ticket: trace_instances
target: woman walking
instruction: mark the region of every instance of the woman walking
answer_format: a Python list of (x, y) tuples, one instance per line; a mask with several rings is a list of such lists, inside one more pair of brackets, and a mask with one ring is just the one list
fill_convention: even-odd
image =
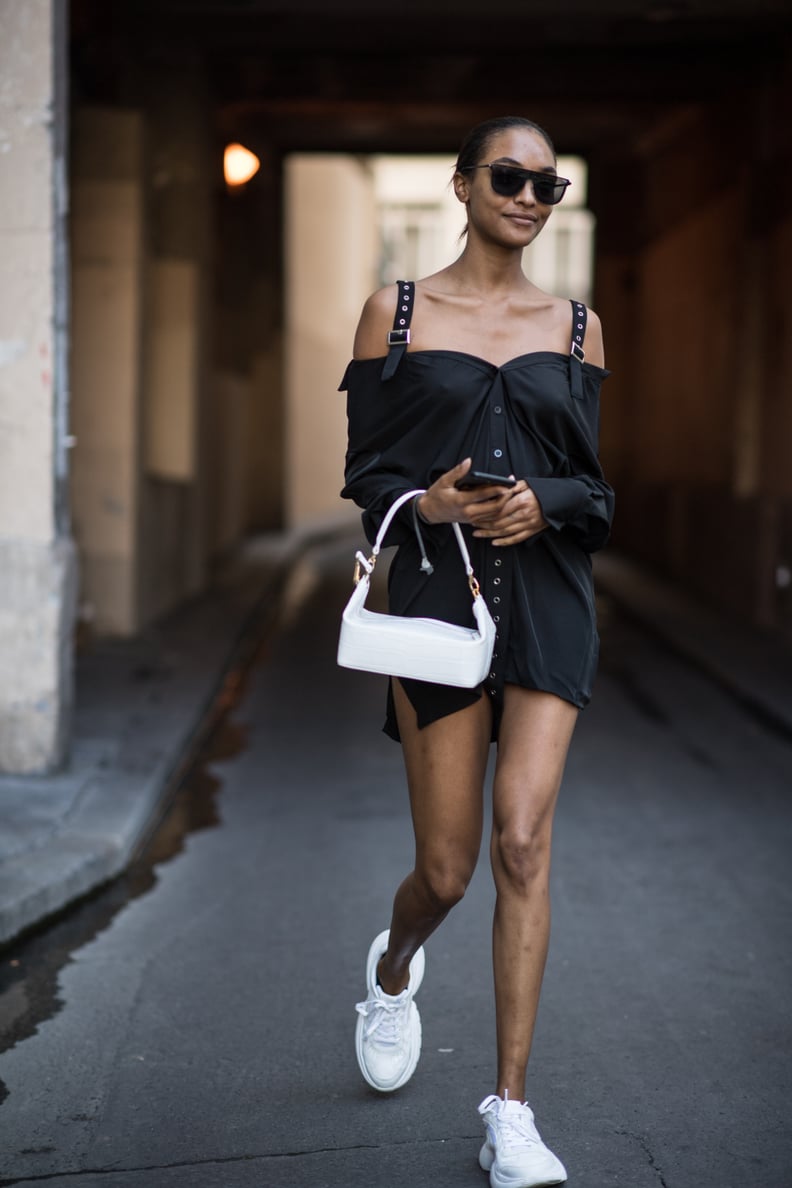
[[(368, 953), (365, 1000), (357, 1007), (356, 1053), (364, 1079), (381, 1092), (399, 1089), (411, 1078), (420, 1056), (421, 1028), (415, 997), (425, 974), (424, 943), (464, 893), (478, 858), (483, 825), (483, 786), (490, 742), (497, 742), (490, 855), (496, 890), (493, 939), (498, 1079), (479, 1107), (487, 1134), (478, 1159), (494, 1188), (527, 1188), (564, 1182), (565, 1168), (540, 1140), (526, 1096), (526, 1073), (548, 944), (550, 843), (555, 804), (578, 711), (589, 701), (598, 652), (590, 554), (606, 542), (614, 501), (597, 459), (598, 401), (604, 361), (600, 324), (591, 310), (540, 291), (522, 272), (522, 252), (540, 232), (569, 183), (557, 175), (554, 149), (546, 132), (524, 117), (488, 120), (471, 131), (460, 150), (452, 185), (467, 214), (465, 250), (453, 264), (430, 277), (381, 289), (364, 305), (343, 387), (348, 391), (349, 441), (343, 495), (359, 503), (370, 540), (396, 497), (416, 487), (426, 491), (397, 515), (385, 543), (399, 545), (389, 576), (389, 606), (394, 614), (425, 616), (471, 625), (470, 599), (450, 522), (461, 523), (497, 632), (491, 670), (483, 686), (469, 690), (410, 680), (390, 680), (385, 731), (403, 746), (415, 838), (415, 865), (396, 892), (390, 926), (375, 938)], [(516, 483), (469, 486), (473, 469)]]

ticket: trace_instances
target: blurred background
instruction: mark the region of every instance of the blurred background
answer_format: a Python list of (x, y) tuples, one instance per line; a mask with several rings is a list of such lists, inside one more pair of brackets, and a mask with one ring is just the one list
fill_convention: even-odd
[(573, 188), (526, 260), (528, 274), (550, 291), (588, 301), (603, 318), (610, 378), (603, 391), (601, 448), (605, 472), (619, 493), (614, 546), (720, 611), (788, 640), (792, 629), (792, 316), (786, 290), (792, 267), (792, 26), (788, 4), (773, 0), (458, 0), (452, 10), (441, 0), (337, 0), (0, 0), (0, 772), (51, 770), (68, 753), (75, 641), (134, 635), (203, 591), (252, 537), (317, 530), (358, 515), (339, 500), (345, 440), (345, 399), (338, 391), (362, 300), (381, 283), (431, 272), (454, 257), (464, 219), (448, 188), (457, 146), (469, 127), (490, 115), (525, 114), (550, 130)]

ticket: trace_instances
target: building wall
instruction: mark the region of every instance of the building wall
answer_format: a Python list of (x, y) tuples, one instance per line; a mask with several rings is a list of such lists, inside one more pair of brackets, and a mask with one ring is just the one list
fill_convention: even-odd
[[(692, 109), (669, 120), (630, 155), (604, 156), (592, 163), (599, 240), (596, 304), (605, 324), (608, 361), (615, 373), (604, 388), (602, 458), (618, 492), (614, 542), (720, 607), (765, 626), (792, 631), (792, 608), (786, 574), (792, 567), (792, 314), (784, 295), (792, 254), (791, 137), (779, 114), (791, 101), (788, 71), (735, 98), (731, 106)], [(613, 175), (627, 179), (621, 197), (607, 183)]]
[[(216, 464), (209, 509), (227, 504), (225, 485), (241, 486), (241, 499), (235, 499), (235, 524), (226, 520), (224, 529), (213, 538), (213, 553), (228, 552), (245, 534), (280, 530), (284, 523), (285, 484), (283, 234), (283, 165), (263, 131), (255, 146), (261, 160), (261, 170), (245, 188), (216, 191), (213, 302), (212, 311), (213, 363), (215, 371), (215, 426), (230, 415), (236, 424), (229, 431), (233, 437), (244, 434), (244, 448), (238, 456), (226, 460), (232, 471)], [(222, 394), (230, 382), (236, 395), (228, 407)]]
[(317, 154), (289, 159), (286, 172), (286, 387), (286, 514), (288, 527), (300, 527), (346, 514), (337, 494), (343, 484), (343, 462), (346, 446), (345, 396), (335, 391), (351, 355), (353, 336), (363, 301), (376, 285), (377, 245), (375, 196), (372, 175), (357, 159), (349, 157)]
[(67, 264), (63, 224), (65, 205), (65, 11), (59, 0), (3, 0), (0, 17), (0, 771), (41, 772), (57, 766), (67, 754), (72, 693), (72, 653), (76, 568), (62, 488), (67, 442), (65, 433), (67, 384), (65, 352), (68, 331)]
[[(97, 634), (130, 635), (205, 586), (212, 549), (227, 546), (231, 511), (224, 485), (213, 502), (210, 490), (220, 456), (228, 449), (221, 433), (209, 431), (219, 390), (213, 379), (210, 303), (213, 195), (211, 129), (202, 71), (188, 64), (178, 71), (149, 70), (130, 79), (128, 90), (135, 107), (77, 107), (72, 114), (73, 161), (71, 234), (73, 255), (72, 430), (76, 441), (72, 463), (71, 492), (75, 531), (82, 561), (80, 603), (82, 616)], [(239, 401), (231, 400), (227, 411), (230, 420)]]

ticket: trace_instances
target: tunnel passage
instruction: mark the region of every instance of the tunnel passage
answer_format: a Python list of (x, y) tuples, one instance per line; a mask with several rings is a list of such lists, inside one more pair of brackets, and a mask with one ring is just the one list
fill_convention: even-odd
[[(369, 2), (126, 0), (74, 0), (71, 8), (75, 418), (77, 439), (91, 445), (73, 456), (73, 511), (85, 579), (104, 629), (131, 631), (203, 585), (214, 562), (247, 535), (337, 514), (337, 477), (331, 463), (319, 476), (320, 497), (304, 507), (288, 485), (295, 462), (294, 352), (288, 341), (305, 310), (289, 307), (287, 158), (293, 153), (346, 154), (350, 161), (381, 153), (453, 153), (463, 133), (479, 119), (506, 111), (528, 114), (551, 131), (558, 149), (587, 161), (596, 234), (593, 305), (603, 318), (609, 367), (602, 417), (602, 462), (619, 495), (614, 543), (627, 552), (741, 618), (789, 633), (792, 627), (792, 338), (785, 285), (792, 261), (791, 130), (779, 115), (792, 100), (790, 16), (773, 0), (638, 5), (621, 0), (494, 1), (486, 6), (405, 0), (397, 11)], [(349, 345), (360, 298), (376, 279), (361, 219), (368, 198), (352, 164), (342, 193), (315, 195), (315, 250), (344, 239), (345, 272), (324, 268), (336, 285), (315, 307), (333, 309), (329, 325), (298, 326), (298, 359), (313, 351), (310, 332)], [(94, 348), (97, 319), (128, 365), (116, 385), (115, 414), (96, 425), (106, 381)], [(258, 156), (262, 166), (247, 185), (231, 193), (222, 180), (222, 149), (237, 140)], [(316, 397), (318, 434), (338, 379), (334, 372)], [(97, 264), (94, 249), (99, 220), (108, 233), (108, 251)], [(120, 537), (116, 509), (127, 509)]]

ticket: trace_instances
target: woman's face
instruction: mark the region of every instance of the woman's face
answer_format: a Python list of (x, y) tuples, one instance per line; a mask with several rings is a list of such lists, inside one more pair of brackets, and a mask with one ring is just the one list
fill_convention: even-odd
[[(514, 247), (524, 247), (535, 239), (550, 215), (553, 206), (537, 202), (532, 182), (527, 181), (517, 194), (509, 197), (497, 194), (492, 187), (490, 169), (478, 168), (455, 176), (455, 191), (459, 200), (467, 206), (469, 233), (477, 233), (486, 239)], [(526, 128), (516, 127), (502, 132), (491, 138), (479, 164), (484, 165), (498, 163), (555, 175), (556, 165), (552, 151), (541, 136)]]

